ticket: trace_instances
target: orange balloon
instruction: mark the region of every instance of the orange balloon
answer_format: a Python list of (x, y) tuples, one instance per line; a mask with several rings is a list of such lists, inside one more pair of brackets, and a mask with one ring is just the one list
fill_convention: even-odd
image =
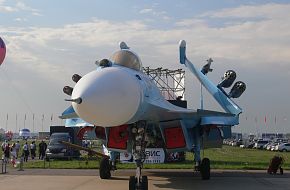
[(6, 52), (6, 47), (4, 42), (0, 36), (0, 66), (2, 64), (5, 58)]

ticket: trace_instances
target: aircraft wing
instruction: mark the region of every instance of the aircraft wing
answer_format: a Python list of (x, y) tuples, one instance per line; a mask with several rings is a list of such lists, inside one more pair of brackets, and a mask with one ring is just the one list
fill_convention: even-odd
[(186, 43), (183, 39), (181, 42), (180, 40), (180, 48), (179, 46), (180, 52), (180, 63), (186, 65), (186, 66), (197, 78), (201, 83), (208, 91), (221, 106), (226, 112), (231, 113), (237, 115), (241, 113), (242, 109), (237, 105), (227, 96), (215, 85), (208, 79), (206, 75), (205, 75), (200, 71), (187, 59), (186, 54)]

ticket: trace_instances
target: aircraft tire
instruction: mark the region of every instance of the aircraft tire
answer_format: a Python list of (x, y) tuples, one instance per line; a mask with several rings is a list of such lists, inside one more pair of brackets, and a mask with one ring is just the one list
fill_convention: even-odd
[(203, 180), (209, 180), (210, 178), (210, 160), (208, 158), (204, 158), (201, 163), (200, 167), (200, 171), (202, 179)]
[(110, 169), (111, 171), (110, 163), (108, 158), (102, 158), (100, 162), (100, 166), (99, 170), (100, 178), (103, 179), (109, 179), (111, 176)]
[(142, 189), (144, 190), (148, 190), (148, 177), (146, 176), (142, 176)]
[(129, 190), (136, 190), (136, 185), (137, 181), (135, 176), (130, 176), (129, 183)]

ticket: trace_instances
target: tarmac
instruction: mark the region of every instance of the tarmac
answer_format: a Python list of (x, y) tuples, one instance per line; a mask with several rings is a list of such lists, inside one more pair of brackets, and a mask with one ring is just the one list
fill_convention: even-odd
[[(271, 175), (262, 170), (258, 171), (248, 170), (211, 170), (211, 180), (201, 180), (200, 174), (196, 173), (193, 173), (193, 170), (183, 169), (175, 170), (169, 169), (163, 170), (152, 169), (148, 170), (143, 170), (144, 174), (148, 176), (149, 189), (152, 190), (158, 189), (163, 190), (193, 190), (204, 190), (208, 189), (219, 190), (268, 190), (272, 189), (279, 190), (283, 190), (290, 189), (290, 172), (285, 170), (284, 175)], [(112, 178), (107, 180), (100, 180), (98, 170), (88, 169), (24, 169), (24, 171), (19, 171), (16, 169), (10, 169), (8, 168), (7, 174), (0, 174), (0, 189), (5, 190), (85, 190), (127, 190), (129, 177), (130, 175), (134, 175), (134, 170), (118, 170), (112, 173)]]

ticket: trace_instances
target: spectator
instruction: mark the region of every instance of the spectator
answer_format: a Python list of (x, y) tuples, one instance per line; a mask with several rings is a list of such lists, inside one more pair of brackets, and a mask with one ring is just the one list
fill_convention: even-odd
[(7, 144), (7, 140), (5, 140), (1, 145), (2, 150), (4, 153), (5, 149), (5, 148)]
[(32, 141), (31, 145), (30, 143), (31, 158), (34, 159), (36, 156), (36, 148), (35, 141)]
[(40, 144), (39, 145), (39, 159), (42, 159), (40, 160), (44, 159), (45, 155), (46, 147), (47, 149), (47, 144), (42, 140)]
[(4, 151), (4, 157), (7, 162), (9, 161), (10, 155), (10, 145), (8, 142), (5, 146)]
[(16, 163), (16, 145), (14, 142), (11, 147), (11, 162), (14, 167)]
[(20, 144), (18, 140), (15, 144), (16, 156), (16, 160), (18, 157), (20, 149)]
[(23, 147), (23, 150), (24, 162), (27, 162), (28, 160), (29, 152), (29, 148), (27, 142), (26, 142)]

